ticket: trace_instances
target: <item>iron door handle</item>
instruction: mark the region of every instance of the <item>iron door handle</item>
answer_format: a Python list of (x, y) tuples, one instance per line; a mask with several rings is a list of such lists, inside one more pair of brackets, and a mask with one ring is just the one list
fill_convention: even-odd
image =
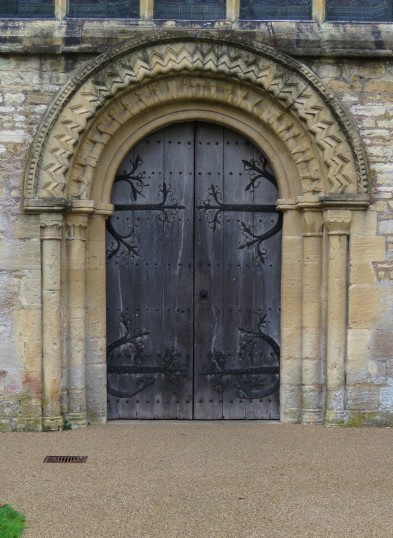
[(200, 289), (199, 295), (201, 300), (205, 300), (207, 299), (209, 295), (207, 290), (203, 289), (201, 291)]

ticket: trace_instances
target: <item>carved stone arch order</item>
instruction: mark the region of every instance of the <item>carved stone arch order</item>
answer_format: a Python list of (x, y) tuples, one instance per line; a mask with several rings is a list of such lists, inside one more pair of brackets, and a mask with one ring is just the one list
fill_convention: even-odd
[(342, 423), (348, 419), (345, 390), (348, 243), (352, 210), (367, 209), (369, 188), (366, 162), (360, 139), (347, 114), (334, 95), (306, 66), (268, 47), (212, 37), (203, 31), (170, 37), (158, 34), (154, 43), (141, 41), (104, 54), (86, 65), (60, 91), (47, 112), (33, 142), (26, 171), (24, 205), (26, 211), (40, 214), (42, 253), (42, 352), (43, 368), (42, 423), (45, 428), (55, 429), (61, 426), (64, 417), (75, 426), (106, 419), (105, 218), (111, 213), (110, 196), (112, 184), (119, 165), (131, 147), (151, 132), (171, 123), (195, 119), (215, 122), (236, 130), (253, 141), (267, 157), (276, 175), (281, 197), (277, 207), (284, 212), (283, 232), (281, 334), (281, 418), (285, 422)]
[[(360, 140), (345, 111), (333, 94), (306, 66), (266, 46), (257, 46), (214, 38), (198, 32), (198, 37), (183, 35), (170, 39), (159, 36), (154, 43), (140, 42), (103, 55), (88, 64), (71, 79), (59, 93), (49, 109), (35, 138), (31, 151), (25, 184), (25, 201), (34, 198), (86, 198), (91, 188), (91, 173), (86, 163), (86, 174), (82, 166), (83, 155), (90, 155), (91, 147), (96, 146), (92, 165), (99, 152), (96, 145), (98, 132), (102, 140), (111, 135), (117, 121), (121, 123), (166, 100), (179, 98), (211, 100), (245, 110), (271, 129), (287, 148), (297, 168), (304, 192), (327, 193), (368, 193), (368, 182), (365, 159)], [(79, 179), (70, 173), (70, 165), (77, 147), (82, 156), (79, 160)], [(102, 121), (91, 137), (92, 123), (104, 107), (107, 121)], [(178, 86), (165, 87), (159, 80), (176, 76)], [(192, 75), (202, 75), (199, 84), (191, 85)], [(84, 184), (79, 187), (68, 183), (73, 179)]]

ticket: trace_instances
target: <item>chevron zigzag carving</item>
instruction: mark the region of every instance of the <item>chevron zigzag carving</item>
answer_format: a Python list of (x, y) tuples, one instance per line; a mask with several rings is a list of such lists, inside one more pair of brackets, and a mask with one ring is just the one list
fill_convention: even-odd
[[(272, 110), (265, 110), (257, 103), (250, 111), (273, 129), (292, 155), (303, 181), (303, 190), (315, 192), (368, 192), (365, 160), (360, 141), (346, 114), (334, 97), (307, 68), (271, 49), (264, 47), (262, 51), (252, 50), (213, 40), (204, 39), (143, 46), (113, 54), (113, 61), (109, 61), (108, 56), (95, 60), (65, 86), (62, 94), (58, 96), (45, 117), (33, 145), (25, 190), (26, 198), (65, 198), (70, 194), (75, 198), (87, 196), (93, 176), (91, 163), (99, 154), (102, 147), (119, 126), (141, 111), (173, 97), (157, 93), (145, 83), (168, 77), (205, 77), (207, 82), (203, 90), (189, 86), (188, 99), (205, 93), (206, 98), (222, 101), (246, 108), (250, 106), (246, 99), (238, 99), (239, 90), (230, 97), (230, 92), (218, 92), (209, 77), (230, 82), (245, 89), (245, 94), (260, 94), (253, 102), (263, 101), (265, 95), (273, 103)], [(102, 110), (108, 128), (100, 132), (94, 122)], [(318, 159), (326, 168), (314, 177), (319, 167)], [(76, 171), (69, 172), (71, 159), (75, 161)], [(87, 166), (87, 155), (94, 155)], [(74, 178), (75, 185), (68, 186), (70, 179)], [(327, 177), (325, 183), (321, 184), (321, 176)], [(79, 147), (82, 139), (86, 147)], [(77, 146), (79, 154), (74, 159)]]

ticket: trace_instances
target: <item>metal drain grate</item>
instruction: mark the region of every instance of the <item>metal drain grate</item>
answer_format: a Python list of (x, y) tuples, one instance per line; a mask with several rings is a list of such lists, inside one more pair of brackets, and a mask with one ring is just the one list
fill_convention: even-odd
[(43, 462), (44, 463), (85, 463), (87, 460), (87, 456), (46, 456)]

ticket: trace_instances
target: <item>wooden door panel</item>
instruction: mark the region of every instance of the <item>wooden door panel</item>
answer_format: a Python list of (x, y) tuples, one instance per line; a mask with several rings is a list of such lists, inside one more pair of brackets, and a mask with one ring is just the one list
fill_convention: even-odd
[(281, 241), (281, 217), (275, 209), (278, 192), (272, 172), (265, 159), (251, 142), (234, 132), (216, 125), (196, 122), (172, 125), (149, 136), (131, 150), (119, 169), (112, 195), (115, 211), (107, 226), (107, 324), (108, 356), (108, 418), (183, 419), (279, 419), (279, 345)]
[(194, 306), (195, 316), (194, 325), (195, 329), (194, 340), (194, 419), (222, 419), (222, 394), (213, 383), (209, 382), (206, 373), (210, 355), (214, 358), (215, 349), (221, 350), (224, 344), (223, 323), (222, 324), (224, 285), (222, 278), (223, 248), (223, 230), (221, 225), (210, 219), (210, 215), (205, 214), (203, 207), (212, 185), (216, 188), (222, 188), (223, 182), (223, 154), (224, 144), (222, 128), (211, 124), (197, 124), (195, 128), (195, 199), (197, 206), (195, 216), (195, 300)]
[[(235, 132), (216, 126), (199, 124), (197, 128), (196, 161), (196, 229), (195, 258), (205, 262), (196, 268), (196, 289), (205, 288), (208, 294), (203, 310), (196, 302), (195, 313), (195, 401), (194, 414), (195, 418), (254, 419), (278, 418), (278, 406), (279, 336), (281, 219), (275, 208), (278, 192), (274, 179), (265, 159), (251, 143)], [(211, 148), (222, 151), (221, 161)], [(222, 405), (220, 410), (216, 402), (218, 398)]]
[(138, 144), (125, 159), (114, 184), (112, 200), (116, 210), (108, 224), (107, 251), (108, 299), (108, 418), (192, 418), (192, 362), (193, 318), (191, 306), (193, 298), (193, 183), (194, 152), (192, 124), (181, 124), (155, 133)]

